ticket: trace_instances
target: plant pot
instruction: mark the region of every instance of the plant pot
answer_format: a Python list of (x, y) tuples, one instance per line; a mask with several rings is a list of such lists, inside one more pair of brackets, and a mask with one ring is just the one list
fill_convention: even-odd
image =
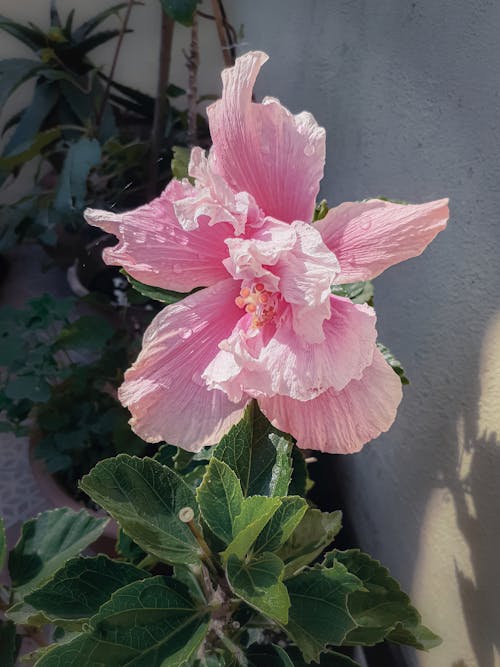
[(85, 510), (90, 514), (98, 518), (110, 518), (101, 536), (92, 546), (93, 550), (99, 553), (103, 553), (113, 556), (117, 555), (115, 547), (118, 533), (118, 526), (115, 521), (106, 514), (103, 510), (97, 511), (88, 507), (82, 502), (75, 500), (62, 486), (46, 468), (43, 460), (36, 457), (36, 446), (39, 438), (37, 434), (32, 434), (30, 438), (29, 455), (30, 468), (42, 494), (54, 508), (63, 507), (68, 507), (76, 511)]

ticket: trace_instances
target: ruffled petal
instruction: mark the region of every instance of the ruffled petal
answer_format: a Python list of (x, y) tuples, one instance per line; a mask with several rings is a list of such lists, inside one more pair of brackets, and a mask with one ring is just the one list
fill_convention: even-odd
[(371, 363), (376, 336), (374, 310), (368, 306), (353, 304), (350, 300), (332, 296), (330, 300), (331, 310), (330, 319), (324, 323), (325, 342), (317, 344), (308, 344), (298, 337), (294, 330), (293, 317), (290, 309), (285, 309), (278, 324), (271, 324), (257, 330), (250, 325), (251, 318), (240, 320), (229, 338), (220, 343), (220, 352), (208, 366), (203, 375), (209, 386), (221, 389), (233, 400), (238, 400), (245, 394), (258, 398), (265, 396), (284, 395), (300, 401), (309, 401), (332, 387), (339, 391), (353, 379), (360, 379), (366, 367)]
[(438, 200), (419, 205), (405, 205), (375, 199), (364, 202), (356, 203), (344, 203), (330, 210), (324, 219), (315, 224), (315, 228), (319, 230), (325, 243), (340, 261), (341, 272), (336, 282), (340, 284), (373, 279), (390, 266), (420, 254), (441, 230), (445, 228), (449, 216), (448, 199)]
[(89, 208), (83, 213), (87, 222), (119, 238), (118, 244), (103, 251), (103, 259), (107, 264), (122, 266), (134, 278), (146, 284), (181, 292), (187, 292), (197, 287), (212, 285), (229, 276), (221, 261), (229, 255), (225, 239), (235, 233), (229, 221), (213, 226), (209, 225), (209, 218), (200, 218), (196, 230), (187, 231), (181, 227), (174, 212), (173, 202), (185, 195), (186, 189), (193, 187), (173, 180), (160, 197), (145, 205), (128, 212), (118, 214)]
[(325, 340), (325, 334), (323, 330), (323, 322), (330, 317), (330, 304), (331, 286), (335, 281), (340, 269), (339, 263), (336, 257), (326, 246), (317, 230), (311, 225), (300, 222), (296, 222), (291, 225), (296, 234), (296, 242), (292, 251), (288, 252), (276, 265), (275, 272), (280, 276), (279, 289), (286, 302), (292, 305), (293, 323), (294, 332), (309, 343), (319, 343)]
[(298, 447), (333, 453), (347, 454), (357, 452), (368, 442), (389, 429), (395, 419), (398, 406), (402, 397), (402, 389), (399, 377), (386, 362), (379, 350), (375, 349), (372, 363), (365, 371), (361, 379), (352, 381), (340, 392), (330, 389), (311, 401), (301, 402), (282, 396), (258, 399), (260, 408), (274, 426), (296, 438)]
[(223, 88), (222, 99), (211, 105), (207, 110), (214, 151), (217, 157), (220, 170), (226, 180), (236, 192), (245, 191), (251, 194), (264, 212), (286, 222), (297, 220), (311, 222), (325, 160), (325, 130), (319, 127), (311, 114), (304, 112), (294, 116), (275, 99), (267, 98), (260, 104), (252, 103), (252, 93), (257, 74), (269, 56), (261, 52), (250, 52), (237, 59), (234, 66), (222, 72)]
[(181, 226), (187, 231), (195, 230), (205, 221), (210, 226), (222, 222), (226, 222), (232, 225), (236, 235), (243, 234), (247, 224), (254, 225), (258, 224), (260, 217), (260, 212), (253, 198), (246, 192), (235, 193), (224, 180), (217, 168), (215, 154), (211, 153), (207, 159), (203, 149), (196, 147), (191, 150), (189, 169), (189, 175), (196, 181), (194, 186), (190, 186), (185, 180), (184, 185), (184, 196), (174, 202), (174, 210)]
[(119, 391), (119, 398), (132, 414), (130, 422), (132, 429), (146, 442), (158, 442), (163, 440), (191, 451), (197, 451), (204, 446), (214, 444), (241, 418), (247, 399), (235, 404), (220, 390), (209, 390), (201, 378), (202, 372), (217, 354), (219, 341), (230, 334), (242, 312), (234, 304), (236, 286), (233, 280), (226, 280), (192, 295), (177, 304), (167, 307), (157, 315), (145, 333), (142, 350), (137, 360), (125, 375), (125, 380)]

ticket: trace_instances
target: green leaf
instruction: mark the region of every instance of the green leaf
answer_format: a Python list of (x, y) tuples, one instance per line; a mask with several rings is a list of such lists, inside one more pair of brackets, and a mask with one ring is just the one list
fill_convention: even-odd
[(281, 503), (281, 499), (264, 496), (253, 496), (245, 498), (241, 506), (241, 512), (236, 518), (234, 522), (233, 531), (234, 538), (223, 553), (223, 558), (226, 559), (231, 555), (235, 555), (241, 559), (245, 556), (261, 532), (264, 527), (277, 510)]
[(145, 558), (146, 554), (129, 536), (125, 534), (120, 527), (118, 534), (118, 537), (116, 547), (117, 553), (121, 555), (126, 560), (131, 563), (136, 564), (140, 563)]
[(87, 179), (92, 168), (99, 164), (101, 157), (101, 150), (99, 142), (95, 139), (90, 139), (82, 136), (76, 143), (71, 144), (65, 158), (55, 199), (55, 209), (62, 213), (83, 210), (87, 193)]
[(391, 352), (388, 348), (381, 343), (377, 342), (377, 346), (382, 353), (386, 361), (400, 378), (402, 384), (407, 385), (410, 383), (408, 378), (406, 375), (401, 363)]
[(67, 349), (101, 350), (114, 333), (113, 327), (103, 318), (88, 315), (84, 315), (72, 322), (60, 332), (57, 342), (58, 347)]
[(332, 512), (322, 512), (317, 509), (308, 508), (298, 526), (277, 554), (285, 561), (285, 578), (290, 576), (299, 569), (315, 560), (331, 543), (341, 528), (342, 513), (338, 511)]
[(42, 378), (34, 374), (15, 377), (9, 379), (5, 387), (5, 395), (12, 400), (19, 400), (26, 399), (38, 403), (43, 403), (49, 400), (51, 394), (50, 385)]
[(234, 526), (236, 518), (241, 512), (242, 508), (243, 496), (239, 480), (231, 468), (223, 462), (215, 458), (212, 458), (204, 475), (203, 480), (196, 493), (202, 517), (213, 533), (227, 544), (231, 543), (234, 533)]
[[(295, 647), (288, 647), (286, 651), (278, 645), (270, 645), (254, 644), (249, 647), (246, 654), (249, 659), (251, 667), (308, 667), (300, 653)], [(329, 651), (321, 654), (319, 663), (313, 663), (321, 667), (360, 667), (360, 665), (346, 655), (333, 651)]]
[(150, 286), (144, 284), (131, 277), (129, 274), (122, 269), (121, 272), (125, 276), (132, 287), (142, 295), (150, 299), (158, 301), (167, 305), (170, 305), (183, 299), (198, 290), (198, 288), (189, 293), (180, 293), (169, 290), (166, 290), (158, 287)]
[(4, 521), (2, 517), (0, 517), (0, 573), (3, 568), (5, 561), (7, 550), (6, 534)]
[(10, 620), (17, 625), (28, 625), (34, 627), (41, 627), (48, 624), (50, 621), (43, 613), (36, 610), (35, 608), (23, 601), (16, 603), (7, 609), (6, 614), (6, 618)]
[(19, 646), (19, 642), (16, 636), (16, 627), (14, 623), (10, 621), (6, 622), (0, 619), (0, 665), (3, 667), (15, 667), (17, 654)]
[(179, 180), (189, 177), (188, 169), (190, 157), (190, 151), (187, 147), (179, 146), (174, 146), (172, 149), (173, 156), (171, 162), (171, 169), (173, 177)]
[(174, 567), (174, 578), (182, 583), (186, 586), (194, 600), (199, 601), (202, 605), (206, 605), (206, 600), (205, 595), (201, 587), (199, 578), (201, 570), (201, 566), (192, 566), (177, 564)]
[(186, 26), (192, 26), (194, 14), (199, 0), (160, 0), (162, 7), (166, 14), (176, 21)]
[(269, 491), (270, 495), (279, 497), (287, 495), (292, 476), (293, 467), (291, 454), (293, 446), (290, 440), (273, 433), (268, 436), (276, 449), (276, 459), (271, 472), (271, 479), (269, 487)]
[[(360, 667), (359, 663), (358, 663), (346, 655), (340, 653), (335, 651), (328, 651), (320, 655), (319, 662), (319, 667)], [(288, 651), (293, 661), (293, 667), (307, 667), (307, 663), (303, 659), (299, 652), (296, 648), (292, 647)]]
[(390, 632), (385, 639), (396, 644), (410, 646), (420, 650), (428, 650), (440, 645), (442, 642), (441, 638), (435, 634), (428, 628), (420, 623), (412, 626), (398, 624), (395, 629)]
[[(23, 82), (36, 75), (41, 68), (41, 64), (33, 60), (21, 58), (14, 58), (10, 59), (5, 59), (0, 61), (0, 108), (3, 107), (9, 97)], [(6, 19), (0, 16), (0, 28), (9, 31), (6, 27), (6, 22), (13, 23)]]
[(184, 586), (171, 578), (158, 576), (133, 583), (117, 591), (112, 597), (89, 622), (88, 631), (68, 643), (53, 648), (37, 663), (37, 667), (100, 667), (105, 666), (126, 667), (181, 667), (194, 655), (206, 634), (208, 627), (208, 618), (205, 612), (197, 608)]
[(142, 459), (121, 454), (116, 457), (99, 462), (88, 475), (84, 476), (80, 483), (81, 488), (97, 503), (113, 516), (123, 529), (142, 549), (161, 560), (171, 563), (198, 563), (200, 555), (200, 549), (188, 526), (179, 519), (179, 511), (188, 506), (197, 513), (196, 499), (193, 491), (178, 474), (172, 470), (149, 458)]
[(51, 82), (45, 82), (35, 87), (35, 91), (30, 104), (24, 111), (14, 132), (6, 145), (4, 152), (4, 156), (10, 156), (16, 153), (22, 152), (31, 146), (45, 119), (56, 104), (58, 97), (58, 92), (56, 86)]
[(360, 588), (363, 584), (343, 566), (337, 562), (329, 569), (319, 566), (305, 570), (286, 582), (291, 602), (289, 614), (289, 622), (285, 629), (301, 651), (306, 662), (319, 659), (319, 654), (329, 645), (341, 645), (348, 632), (356, 626), (350, 614), (347, 605), (348, 594)]
[(271, 551), (275, 551), (288, 540), (303, 518), (308, 508), (307, 502), (302, 498), (295, 496), (289, 496), (281, 499), (281, 504), (276, 511), (257, 539), (255, 546), (255, 552)]
[(16, 168), (21, 166), (32, 159), (39, 156), (43, 149), (57, 140), (60, 136), (61, 132), (60, 128), (56, 127), (51, 129), (46, 130), (39, 133), (35, 136), (30, 146), (21, 152), (5, 157), (0, 157), (0, 172), (9, 172)]
[(329, 208), (326, 199), (324, 199), (316, 205), (314, 212), (313, 218), (313, 222), (316, 222), (322, 219), (327, 215)]
[(20, 594), (25, 595), (48, 579), (70, 558), (78, 554), (100, 536), (108, 520), (95, 518), (83, 510), (76, 512), (67, 507), (43, 512), (34, 519), (26, 521), (23, 525), (20, 539), (9, 555), (9, 570), (13, 586)]
[(234, 593), (258, 611), (282, 624), (286, 625), (288, 621), (288, 610), (290, 606), (290, 602), (287, 589), (282, 580), (284, 569), (283, 562), (273, 553), (264, 553), (249, 560), (242, 561), (235, 554), (229, 557), (226, 568), (228, 581)]
[(373, 285), (370, 281), (364, 281), (347, 284), (339, 285), (333, 285), (331, 288), (332, 293), (339, 296), (343, 296), (349, 298), (354, 303), (359, 304), (368, 303), (369, 305), (373, 305), (374, 290)]
[[(113, 15), (118, 15), (121, 9), (126, 8), (128, 3), (124, 2), (112, 6), (95, 15), (80, 25), (77, 30), (74, 31), (73, 36), (74, 41), (78, 42), (98, 27), (105, 20)], [(135, 2), (132, 4), (140, 4)]]
[[(284, 439), (271, 425), (253, 401), (246, 410), (242, 420), (231, 429), (214, 449), (213, 456), (227, 464), (236, 474), (241, 483), (243, 494), (247, 496), (258, 495), (271, 495), (277, 491), (276, 485), (279, 480), (278, 469), (282, 469), (284, 465), (283, 460), (286, 456)], [(281, 462), (276, 469), (278, 452)]]
[(416, 609), (412, 606), (409, 598), (400, 588), (399, 584), (379, 562), (356, 549), (344, 551), (335, 550), (326, 555), (324, 563), (327, 567), (339, 562), (363, 582), (363, 590), (356, 591), (350, 594), (348, 600), (349, 610), (358, 627), (351, 631), (346, 638), (346, 643), (353, 645), (361, 644), (370, 645), (383, 641), (386, 636), (399, 623), (404, 627), (416, 627), (420, 622), (420, 617)]
[(110, 560), (108, 557), (101, 555), (94, 558), (75, 558), (70, 560), (45, 584), (25, 597), (25, 602), (43, 613), (52, 620), (84, 620), (94, 615), (104, 603), (108, 601), (114, 592), (135, 581), (145, 579), (150, 574), (129, 564)]

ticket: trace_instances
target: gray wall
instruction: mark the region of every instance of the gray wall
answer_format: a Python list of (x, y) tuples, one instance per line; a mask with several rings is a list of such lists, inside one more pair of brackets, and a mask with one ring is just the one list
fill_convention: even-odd
[(287, 0), (227, 1), (228, 13), (235, 25), (245, 24), (242, 51), (260, 47), (272, 56), (258, 82), (257, 95), (272, 94), (294, 111), (309, 109), (327, 129), (327, 169), (321, 192), (331, 203), (380, 195), (416, 202), (450, 195), (452, 215), (449, 227), (423, 256), (393, 268), (375, 282), (380, 337), (402, 359), (411, 381), (393, 429), (358, 455), (339, 460), (351, 518), (356, 522), (361, 543), (391, 567), (418, 603), (427, 622), (444, 637), (445, 645), (427, 655), (408, 655), (409, 664), (433, 667), (492, 667), (499, 664), (500, 631), (498, 561), (500, 542), (498, 526), (500, 455), (497, 433), (500, 428), (500, 109), (500, 4), (491, 0)]

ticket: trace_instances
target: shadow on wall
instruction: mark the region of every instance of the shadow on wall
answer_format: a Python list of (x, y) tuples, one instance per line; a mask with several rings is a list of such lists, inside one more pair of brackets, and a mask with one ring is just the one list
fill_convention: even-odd
[(500, 655), (500, 614), (498, 608), (498, 601), (500, 597), (500, 573), (498, 552), (494, 541), (499, 535), (499, 516), (495, 501), (500, 483), (500, 444), (497, 430), (500, 426), (500, 312), (489, 323), (482, 345), (478, 367), (479, 388), (476, 406), (470, 406), (458, 422), (455, 470), (443, 475), (443, 483), (453, 499), (456, 515), (456, 524), (469, 551), (469, 571), (464, 571), (455, 558), (455, 574), (470, 642), (479, 667), (496, 667), (496, 656)]

